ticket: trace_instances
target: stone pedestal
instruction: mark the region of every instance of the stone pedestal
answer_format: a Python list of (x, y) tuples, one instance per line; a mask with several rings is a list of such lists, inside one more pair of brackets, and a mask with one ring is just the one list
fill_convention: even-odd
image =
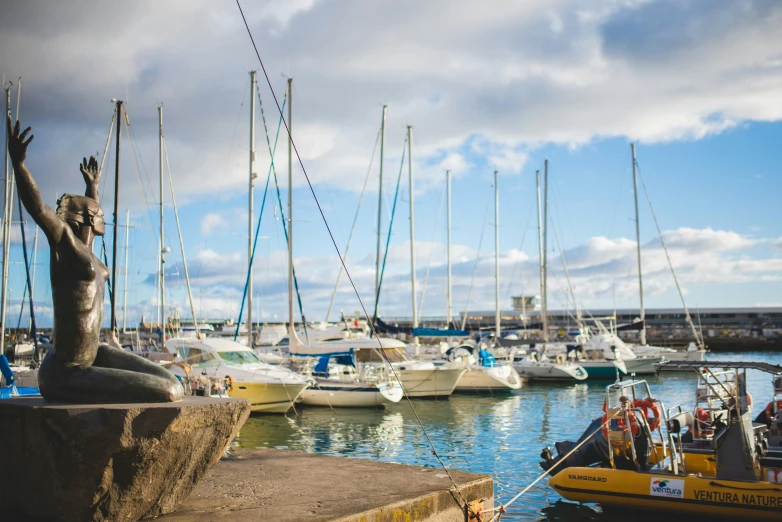
[(35, 519), (56, 520), (132, 520), (151, 518), (175, 511), (205, 474), (218, 460), (249, 415), (250, 402), (240, 399), (187, 397), (179, 403), (149, 404), (113, 404), (95, 405), (47, 403), (42, 398), (19, 398), (0, 401), (0, 502), (4, 512)]

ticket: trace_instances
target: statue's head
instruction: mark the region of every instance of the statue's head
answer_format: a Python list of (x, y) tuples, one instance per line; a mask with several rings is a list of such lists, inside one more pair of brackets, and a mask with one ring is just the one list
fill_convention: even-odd
[(78, 234), (83, 227), (91, 227), (95, 235), (101, 236), (105, 234), (105, 222), (103, 216), (103, 212), (98, 202), (91, 198), (84, 196), (72, 194), (64, 194), (59, 200), (56, 212), (58, 216), (69, 224), (73, 230)]

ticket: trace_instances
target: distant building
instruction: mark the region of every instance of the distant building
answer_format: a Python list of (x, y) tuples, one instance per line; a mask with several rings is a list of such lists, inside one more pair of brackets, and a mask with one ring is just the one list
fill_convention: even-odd
[(524, 311), (531, 311), (540, 310), (540, 296), (512, 296), (513, 310)]

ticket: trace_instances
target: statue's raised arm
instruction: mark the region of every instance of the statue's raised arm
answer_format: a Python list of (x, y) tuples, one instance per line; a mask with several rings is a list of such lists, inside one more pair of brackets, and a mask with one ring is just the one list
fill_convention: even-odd
[(30, 126), (20, 133), (20, 124), (18, 120), (13, 127), (9, 116), (7, 122), (8, 148), (15, 174), (19, 194), (25, 207), (33, 219), (42, 229), (46, 235), (51, 245), (59, 242), (64, 232), (65, 224), (48, 205), (43, 202), (37, 185), (25, 164), (27, 149), (34, 137), (33, 135), (26, 139), (31, 129)]

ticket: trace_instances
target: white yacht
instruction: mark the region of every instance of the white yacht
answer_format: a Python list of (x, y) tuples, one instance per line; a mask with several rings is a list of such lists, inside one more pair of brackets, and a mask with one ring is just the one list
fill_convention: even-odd
[(212, 379), (224, 379), (229, 397), (249, 399), (252, 412), (286, 413), (310, 383), (307, 379), (285, 368), (269, 365), (261, 361), (249, 347), (227, 339), (207, 338), (199, 340), (195, 338), (179, 338), (166, 341), (165, 346), (168, 351), (178, 354), (177, 360), (168, 368), (183, 381), (188, 380), (193, 372)]
[(411, 359), (405, 352), (406, 345), (398, 340), (384, 337), (374, 338), (343, 338), (305, 344), (294, 334), (292, 343), (288, 343), (290, 354), (294, 356), (307, 357), (317, 357), (325, 355), (338, 355), (355, 354), (357, 364), (363, 366), (373, 366), (378, 373), (386, 375), (389, 380), (399, 379), (408, 397), (444, 398), (452, 394), (459, 380), (467, 370), (463, 368), (451, 368), (438, 366), (431, 362), (424, 362)]
[(676, 350), (671, 348), (648, 345), (634, 344), (629, 345), (633, 352), (640, 356), (648, 356), (663, 357), (667, 360), (672, 361), (687, 361), (700, 362), (705, 361), (706, 350), (699, 349), (695, 342), (690, 342), (688, 346), (685, 350)]
[(535, 352), (531, 352), (525, 355), (519, 355), (514, 358), (513, 366), (520, 375), (530, 381), (562, 381), (585, 380), (588, 376), (587, 371), (579, 364), (569, 361), (561, 354), (552, 359), (544, 355), (540, 356)]
[(372, 366), (364, 366), (362, 372), (357, 371), (351, 356), (349, 361), (342, 361), (343, 357), (337, 357), (335, 362), (330, 362), (330, 356), (322, 356), (314, 367), (308, 364), (303, 369), (305, 376), (316, 382), (301, 394), (300, 403), (311, 406), (338, 407), (382, 407), (386, 405), (399, 402), (404, 396), (402, 387), (397, 380), (381, 379)]
[(484, 349), (480, 350), (477, 357), (475, 353), (476, 347), (474, 343), (464, 343), (457, 347), (450, 349), (446, 352), (447, 363), (450, 368), (463, 368), (467, 370), (456, 385), (455, 391), (462, 392), (480, 392), (487, 391), (497, 393), (517, 390), (522, 387), (523, 380), (511, 364), (497, 364), (494, 356)]

